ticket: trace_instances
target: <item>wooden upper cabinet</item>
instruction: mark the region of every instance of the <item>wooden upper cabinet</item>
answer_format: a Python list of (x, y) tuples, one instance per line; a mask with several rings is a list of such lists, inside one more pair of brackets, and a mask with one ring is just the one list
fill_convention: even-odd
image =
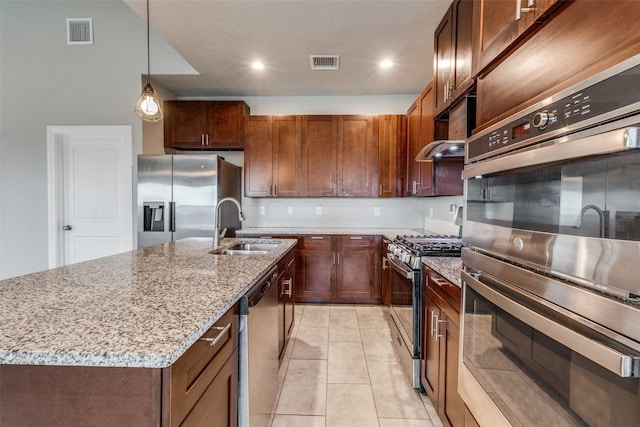
[(378, 193), (378, 164), (379, 160), (378, 145), (378, 119), (374, 116), (348, 116), (338, 116), (337, 195), (351, 197), (376, 197)]
[(470, 89), (473, 83), (471, 71), (472, 33), (473, 0), (455, 0), (441, 21), (434, 34), (434, 50), (435, 114), (437, 115), (446, 109), (454, 101)]
[(302, 175), (303, 195), (308, 196), (332, 196), (336, 195), (337, 165), (337, 116), (303, 116), (302, 121)]
[(406, 126), (407, 118), (403, 115), (379, 115), (378, 120), (379, 167), (379, 197), (400, 197), (404, 195), (404, 189), (406, 174)]
[(273, 120), (271, 116), (249, 116), (245, 118), (244, 132), (245, 150), (244, 154), (245, 196), (250, 197), (268, 197), (272, 195), (273, 189), (273, 175), (274, 171), (273, 160)]
[[(435, 89), (431, 85), (421, 94), (420, 101), (420, 149), (429, 143), (435, 141)], [(434, 162), (416, 162), (419, 164), (420, 174), (419, 184), (416, 186), (417, 190), (417, 194), (423, 196), (432, 195), (434, 190)]]
[(473, 43), (473, 74), (475, 75), (487, 68), (491, 63), (499, 61), (502, 54), (536, 29), (564, 0), (475, 0), (473, 7), (473, 34), (475, 35)]
[(296, 197), (301, 195), (301, 187), (300, 183), (301, 169), (301, 133), (302, 120), (301, 116), (278, 116), (273, 118), (273, 196), (282, 197)]
[(249, 115), (249, 107), (242, 101), (165, 101), (164, 106), (165, 111), (164, 128), (164, 145), (166, 149), (175, 150), (200, 150), (243, 149), (244, 123), (244, 117)]
[(422, 147), (420, 144), (420, 110), (418, 102), (419, 98), (410, 106), (407, 112), (407, 177), (405, 191), (406, 195), (411, 196), (415, 196), (417, 191), (416, 186), (420, 179), (420, 164), (414, 160), (416, 156)]

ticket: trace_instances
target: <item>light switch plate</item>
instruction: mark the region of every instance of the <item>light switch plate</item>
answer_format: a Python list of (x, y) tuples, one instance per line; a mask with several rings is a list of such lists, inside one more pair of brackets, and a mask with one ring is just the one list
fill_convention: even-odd
[(374, 216), (380, 216), (381, 214), (381, 208), (379, 207), (374, 207)]
[(260, 206), (259, 209), (259, 213), (260, 215), (264, 215), (266, 210), (265, 207), (266, 206)]
[(317, 206), (316, 209), (316, 215), (322, 215), (322, 206)]
[(293, 212), (293, 208), (294, 207), (290, 206), (287, 208), (287, 212), (289, 215), (293, 215), (294, 211)]

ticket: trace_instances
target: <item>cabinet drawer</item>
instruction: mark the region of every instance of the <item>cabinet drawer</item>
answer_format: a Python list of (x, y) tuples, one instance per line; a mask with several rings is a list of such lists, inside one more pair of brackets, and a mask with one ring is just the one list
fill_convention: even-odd
[(325, 235), (306, 235), (300, 237), (299, 242), (299, 249), (325, 250), (333, 250), (333, 241), (334, 237)]
[[(164, 370), (163, 375), (165, 399), (168, 394), (169, 399), (171, 426), (179, 425), (191, 410), (220, 371), (229, 357), (238, 346), (238, 321), (239, 307), (237, 303), (197, 341), (170, 367)], [(202, 339), (210, 339), (208, 342)]]
[(343, 235), (338, 237), (338, 250), (341, 251), (345, 250), (372, 249), (376, 249), (376, 244), (377, 236), (366, 236), (356, 235), (352, 236), (348, 235)]

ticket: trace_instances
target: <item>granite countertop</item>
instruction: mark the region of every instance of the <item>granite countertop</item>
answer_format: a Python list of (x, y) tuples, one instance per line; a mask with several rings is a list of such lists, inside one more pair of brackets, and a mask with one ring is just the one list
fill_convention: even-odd
[(462, 285), (461, 276), (462, 262), (460, 257), (432, 257), (426, 256), (421, 258), (421, 262), (460, 288)]
[[(61, 365), (163, 368), (171, 365), (260, 279), (295, 244), (295, 240), (281, 240), (281, 244), (266, 255), (215, 255), (208, 253), (212, 248), (211, 239), (192, 238), (0, 281), (0, 364)], [(226, 247), (244, 239), (227, 239), (221, 242)]]
[[(248, 228), (235, 231), (238, 236), (247, 235), (273, 236), (284, 235), (317, 235), (321, 234), (330, 235), (348, 235), (352, 234), (361, 235), (381, 235), (386, 238), (393, 240), (397, 235), (403, 235), (440, 234), (431, 230), (419, 229), (397, 228), (322, 228), (311, 228), (301, 227), (297, 228), (277, 227), (271, 228)], [(460, 287), (462, 286), (460, 274), (462, 265), (461, 257), (422, 257), (421, 261), (448, 280)]]
[(386, 228), (312, 228), (300, 227), (296, 228), (278, 227), (273, 228), (249, 228), (236, 230), (236, 236), (249, 235), (259, 235), (263, 236), (276, 235), (318, 235), (322, 234), (327, 235), (381, 235), (391, 240), (400, 235), (417, 235), (426, 233), (429, 231), (403, 228), (392, 229)]

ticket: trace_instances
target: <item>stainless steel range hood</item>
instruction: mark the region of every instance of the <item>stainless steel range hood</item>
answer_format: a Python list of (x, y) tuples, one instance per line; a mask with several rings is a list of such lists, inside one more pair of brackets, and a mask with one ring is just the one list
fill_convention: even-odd
[(464, 157), (464, 140), (438, 140), (430, 143), (423, 147), (417, 155), (414, 161), (422, 162), (436, 160), (447, 157)]

